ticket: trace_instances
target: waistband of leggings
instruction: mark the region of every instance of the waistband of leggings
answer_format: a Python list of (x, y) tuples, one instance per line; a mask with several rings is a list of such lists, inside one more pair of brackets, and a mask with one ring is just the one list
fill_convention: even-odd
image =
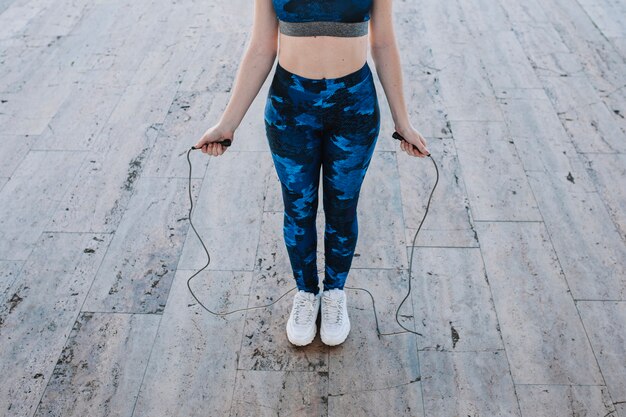
[(311, 85), (325, 85), (330, 84), (343, 83), (347, 86), (355, 85), (366, 79), (371, 74), (371, 70), (367, 61), (366, 61), (362, 67), (351, 73), (335, 78), (326, 78), (318, 79), (308, 78), (291, 72), (281, 66), (279, 62), (277, 62), (276, 69), (276, 75), (282, 78), (288, 77), (295, 80), (299, 80), (301, 83), (305, 83)]

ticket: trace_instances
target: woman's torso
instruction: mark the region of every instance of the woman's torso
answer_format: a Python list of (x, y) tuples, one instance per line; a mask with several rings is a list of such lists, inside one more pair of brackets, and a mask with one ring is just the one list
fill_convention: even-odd
[[(279, 33), (278, 61), (282, 67), (293, 73), (309, 78), (317, 79), (326, 78), (336, 78), (354, 72), (363, 66), (367, 59), (368, 35), (350, 37), (328, 36), (291, 36)], [(338, 22), (361, 22), (370, 20), (371, 7), (374, 0), (272, 0), (277, 17), (282, 20), (294, 22), (329, 21)]]

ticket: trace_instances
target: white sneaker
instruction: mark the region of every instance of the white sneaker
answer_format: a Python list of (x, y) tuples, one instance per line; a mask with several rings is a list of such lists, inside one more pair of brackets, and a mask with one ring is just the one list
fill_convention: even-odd
[(288, 339), (292, 344), (299, 346), (303, 346), (312, 342), (316, 334), (317, 328), (316, 321), (320, 305), (320, 294), (314, 295), (313, 293), (300, 290), (295, 294), (293, 301), (293, 306), (286, 327)]
[(347, 337), (350, 331), (350, 323), (348, 315), (346, 294), (342, 289), (332, 289), (323, 292), (321, 299), (322, 320), (321, 321), (321, 331), (320, 331), (322, 342), (331, 346), (337, 345), (343, 343)]

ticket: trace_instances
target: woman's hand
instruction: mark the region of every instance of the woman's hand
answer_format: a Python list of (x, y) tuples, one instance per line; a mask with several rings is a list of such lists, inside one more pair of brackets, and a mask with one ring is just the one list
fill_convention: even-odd
[[(401, 149), (405, 151), (408, 155), (424, 158), (430, 154), (429, 150), (426, 147), (427, 143), (423, 137), (416, 129), (411, 126), (407, 128), (403, 129), (396, 128), (396, 130), (405, 140), (400, 140), (400, 145)], [(418, 146), (416, 150), (412, 145)]]
[(199, 149), (203, 152), (215, 156), (221, 155), (226, 151), (227, 147), (215, 142), (221, 141), (224, 139), (230, 139), (234, 142), (234, 131), (225, 128), (218, 123), (207, 130), (203, 135), (199, 141), (195, 144), (195, 148)]

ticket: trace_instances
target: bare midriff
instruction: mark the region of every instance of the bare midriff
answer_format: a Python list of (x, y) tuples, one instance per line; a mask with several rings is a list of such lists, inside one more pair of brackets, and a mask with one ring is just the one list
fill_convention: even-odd
[(278, 61), (282, 67), (291, 72), (300, 76), (313, 79), (336, 78), (352, 73), (363, 67), (367, 59), (368, 35), (353, 37), (321, 36), (291, 36), (279, 33)]

